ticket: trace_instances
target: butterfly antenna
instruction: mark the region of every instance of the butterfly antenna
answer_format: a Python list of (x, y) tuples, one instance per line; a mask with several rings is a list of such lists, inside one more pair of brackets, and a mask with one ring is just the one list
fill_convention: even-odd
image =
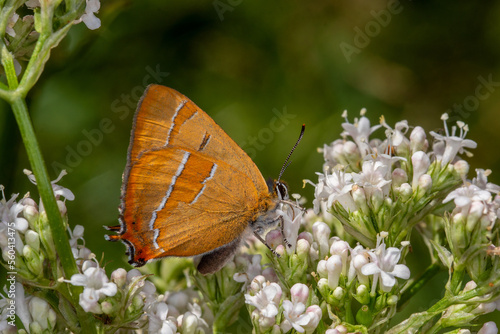
[(291, 150), (287, 157), (279, 174), (279, 176), (277, 182), (279, 182), (283, 174), (286, 169), (290, 164), (289, 160), (292, 154), (298, 145), (302, 138), (305, 130), (305, 124), (303, 124), (302, 127), (299, 137), (297, 141)]

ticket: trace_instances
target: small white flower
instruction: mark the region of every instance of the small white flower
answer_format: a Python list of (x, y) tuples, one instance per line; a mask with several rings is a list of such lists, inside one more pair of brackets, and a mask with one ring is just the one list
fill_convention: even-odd
[[(62, 179), (62, 177), (68, 174), (65, 170), (62, 170), (57, 178), (51, 182), (55, 197), (56, 197), (57, 200), (61, 196), (68, 200), (72, 201), (75, 197), (73, 193), (68, 189), (56, 184)], [(27, 175), (29, 179), (33, 184), (37, 185), (37, 182), (35, 177), (33, 173), (26, 169), (22, 172)], [(42, 205), (39, 206), (42, 207)], [(40, 211), (42, 211), (41, 208)]]
[(313, 333), (319, 324), (319, 323), (322, 318), (322, 312), (321, 308), (317, 305), (311, 305), (306, 309), (306, 313), (309, 317), (309, 321), (307, 324), (303, 325), (304, 330), (305, 329), (306, 333)]
[(282, 304), (283, 310), (283, 314), (286, 320), (282, 323), (281, 327), (284, 333), (289, 331), (293, 327), (296, 331), (303, 334), (306, 330), (302, 327), (309, 323), (310, 319), (309, 315), (305, 313), (306, 307), (303, 303), (299, 302), (297, 303), (293, 303), (288, 300), (284, 300)]
[(407, 279), (410, 277), (410, 270), (405, 264), (398, 264), (401, 254), (401, 250), (394, 247), (390, 247), (386, 249), (386, 244), (382, 241), (375, 250), (368, 252), (371, 259), (370, 263), (364, 265), (361, 269), (362, 274), (367, 275), (373, 275), (373, 279), (372, 292), (373, 292), (380, 277), (380, 284), (382, 291), (389, 292), (396, 283), (396, 277)]
[(104, 270), (99, 267), (89, 267), (85, 269), (83, 274), (76, 274), (71, 277), (70, 284), (77, 286), (84, 286), (84, 290), (80, 296), (79, 303), (86, 312), (101, 313), (102, 311), (98, 303), (100, 298), (104, 296), (113, 296), (117, 293), (117, 288), (116, 284), (109, 281)]
[(86, 5), (85, 12), (77, 22), (78, 23), (83, 21), (86, 26), (91, 30), (93, 30), (97, 29), (101, 26), (101, 22), (99, 18), (96, 17), (94, 13), (98, 12), (100, 8), (100, 4), (99, 0), (86, 0)]
[(473, 201), (486, 202), (492, 198), (490, 192), (481, 189), (475, 185), (470, 185), (461, 187), (449, 193), (442, 203), (446, 203), (453, 200), (457, 208), (461, 213), (466, 214), (468, 213), (471, 205)]
[(245, 294), (245, 303), (246, 303), (255, 307), (263, 317), (270, 318), (274, 318), (278, 313), (278, 308), (282, 293), (281, 287), (277, 283), (273, 283), (265, 282), (259, 291), (253, 296), (249, 294)]
[(348, 210), (355, 211), (357, 207), (354, 202), (350, 193), (354, 184), (352, 181), (352, 176), (341, 171), (340, 168), (336, 168), (333, 174), (324, 173), (326, 174), (316, 173), (319, 176), (317, 185), (309, 181), (305, 181), (315, 186), (315, 200), (313, 201), (314, 211), (317, 215), (320, 212), (321, 202), (327, 202), (327, 208), (330, 209), (334, 202), (337, 201)]
[(369, 281), (368, 277), (361, 272), (361, 268), (369, 262), (369, 257), (368, 250), (361, 246), (362, 245), (358, 245), (352, 249), (351, 249), (349, 270), (348, 275), (348, 281), (351, 282), (356, 276), (360, 284), (368, 285)]
[(390, 130), (390, 132), (388, 138), (390, 137), (391, 146), (397, 147), (404, 143), (404, 142), (408, 143), (409, 141), (405, 136), (405, 135), (409, 128), (407, 120), (404, 120), (396, 123), (394, 131), (385, 121), (385, 119), (382, 115), (381, 120), (381, 125)]
[(483, 190), (486, 190), (494, 194), (496, 194), (500, 193), (500, 186), (497, 185), (492, 183), (489, 183), (487, 179), (490, 174), (491, 174), (491, 170), (477, 169), (476, 168), (477, 177), (472, 179), (472, 184), (478, 187)]
[(432, 131), (430, 133), (440, 144), (445, 143), (444, 152), (441, 152), (441, 148), (434, 151), (438, 160), (441, 160), (443, 165), (453, 161), (458, 153), (468, 153), (464, 148), (477, 148), (477, 143), (471, 140), (465, 138), (468, 131), (468, 127), (465, 123), (458, 121), (457, 125), (460, 129), (460, 135), (458, 136), (455, 135), (457, 128), (456, 126), (453, 126), (451, 136), (449, 133), (448, 127), (446, 121), (448, 119), (448, 115), (444, 113), (441, 118), (443, 120), (444, 124), (445, 135), (444, 136)]
[(159, 302), (152, 305), (151, 310), (147, 313), (149, 320), (149, 329), (148, 327), (150, 333), (173, 334), (177, 333), (177, 320), (173, 317), (169, 316), (169, 308), (167, 304), (163, 302)]
[(69, 242), (71, 247), (73, 248), (77, 248), (78, 244), (78, 240), (82, 240), (84, 243), (83, 233), (84, 235), (84, 227), (80, 225), (75, 225), (73, 232), (68, 226), (68, 231), (70, 235), (70, 239)]
[(14, 228), (21, 233), (25, 233), (29, 226), (28, 221), (23, 217), (19, 217), (19, 213), (23, 212), (25, 206), (19, 203), (15, 202), (16, 197), (17, 199), (18, 194), (13, 195), (9, 201), (6, 201), (4, 194), (2, 200), (0, 200), (0, 219), (2, 223), (6, 225), (9, 223), (15, 223)]
[(348, 112), (344, 111), (343, 116), (346, 120), (346, 122), (341, 124), (345, 131), (342, 134), (343, 136), (350, 135), (359, 147), (362, 157), (366, 156), (370, 152), (369, 139), (370, 134), (382, 126), (378, 125), (371, 127), (369, 119), (364, 116), (366, 109), (362, 109), (360, 113), (362, 117), (358, 121), (357, 117), (352, 125), (347, 119), (347, 113)]
[(377, 189), (382, 191), (384, 195), (387, 195), (389, 191), (389, 186), (391, 180), (385, 180), (385, 175), (387, 175), (387, 166), (378, 161), (365, 161), (362, 167), (362, 171), (359, 173), (352, 173), (354, 183), (364, 188), (367, 198), (371, 197), (371, 196)]

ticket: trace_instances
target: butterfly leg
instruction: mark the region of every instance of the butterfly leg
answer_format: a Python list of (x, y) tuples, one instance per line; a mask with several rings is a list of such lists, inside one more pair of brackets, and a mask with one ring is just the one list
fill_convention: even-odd
[(280, 256), (275, 250), (271, 248), (263, 238), (255, 231), (254, 232), (255, 237), (265, 245), (266, 245), (269, 250), (276, 256), (279, 258)]

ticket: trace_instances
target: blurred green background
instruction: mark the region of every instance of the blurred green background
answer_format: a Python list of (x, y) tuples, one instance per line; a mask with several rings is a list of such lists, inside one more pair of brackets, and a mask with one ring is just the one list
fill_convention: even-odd
[[(448, 111), (452, 120), (464, 120), (471, 127), (468, 137), (479, 144), (470, 160), (472, 172), (476, 168), (493, 169), (490, 181), (500, 184), (500, 159), (497, 146), (500, 140), (500, 19), (500, 2), (496, 1), (329, 1), (260, 1), (238, 0), (194, 1), (140, 1), (110, 0), (102, 3), (100, 12), (101, 28), (91, 32), (82, 24), (73, 28), (67, 38), (54, 51), (43, 75), (28, 97), (29, 107), (51, 177), (55, 178), (63, 165), (70, 172), (60, 184), (71, 189), (76, 195), (75, 202), (67, 202), (70, 223), (85, 225), (86, 245), (99, 256), (105, 251), (109, 270), (126, 265), (123, 245), (104, 242), (102, 225), (116, 225), (121, 183), (133, 114), (137, 102), (147, 84), (158, 83), (172, 87), (186, 95), (211, 116), (239, 144), (250, 153), (265, 177), (276, 177), (287, 154), (297, 138), (302, 123), (306, 124), (305, 136), (284, 176), (292, 191), (313, 199), (312, 186), (302, 190), (302, 179), (317, 180), (314, 171), (321, 171), (322, 157), (315, 149), (340, 137), (343, 110), (348, 109), (350, 122), (364, 106), (373, 124), (383, 114), (390, 125), (404, 118), (411, 125), (421, 125), (428, 131), (442, 129), (441, 114)], [(5, 185), (7, 194), (30, 191), (37, 197), (36, 190), (22, 173), (23, 168), (30, 168), (17, 128), (8, 107), (1, 103), (0, 122), (0, 183)], [(407, 308), (401, 319), (411, 312), (422, 311), (442, 293), (446, 275), (439, 275)], [(414, 240), (415, 250), (408, 259), (415, 275), (423, 269), (418, 240)], [(277, 113), (289, 115), (278, 123), (280, 131), (268, 131)], [(380, 129), (375, 137), (384, 137)]]

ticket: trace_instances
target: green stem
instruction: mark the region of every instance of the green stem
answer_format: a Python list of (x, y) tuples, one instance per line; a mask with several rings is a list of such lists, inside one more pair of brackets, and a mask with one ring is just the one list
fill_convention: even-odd
[(30, 120), (25, 102), (21, 97), (13, 101), (12, 106), (16, 120), (20, 129), (24, 144), (26, 148), (29, 160), (36, 178), (37, 184), (43, 204), (45, 210), (49, 218), (49, 222), (54, 239), (55, 247), (59, 256), (66, 277), (71, 277), (71, 275), (77, 274), (78, 270), (70, 248), (69, 241), (64, 223), (58, 207), (44, 162), (40, 152), (40, 148), (36, 139), (33, 127)]
[(15, 68), (12, 54), (8, 51), (6, 46), (2, 43), (1, 48), (1, 58), (3, 67), (6, 74), (7, 81), (10, 88), (10, 89), (14, 90), (18, 88), (18, 82), (17, 77), (15, 72)]
[(454, 268), (454, 270), (452, 274), (449, 291), (454, 295), (459, 294), (457, 293), (461, 290), (462, 284), (463, 279), (465, 274), (465, 266), (460, 263), (456, 262), (455, 263), (453, 270)]
[(424, 285), (428, 282), (440, 271), (440, 266), (436, 263), (434, 263), (429, 266), (419, 278), (410, 283), (410, 285), (406, 288), (401, 297), (398, 303), (398, 311), (400, 311), (405, 305), (416, 293), (422, 289)]
[[(41, 153), (28, 112), (26, 104), (23, 98), (17, 97), (11, 102), (12, 107), (27, 153), (29, 160), (37, 181), (37, 185), (44, 208), (47, 214), (56, 250), (63, 268), (65, 277), (69, 278), (73, 275), (79, 273), (76, 263), (73, 257), (65, 226), (56, 201), (45, 164), (42, 157)], [(74, 286), (70, 285), (71, 298), (79, 316), (83, 333), (96, 333), (96, 327), (95, 320), (92, 315), (85, 313), (78, 303), (78, 297), (82, 291), (81, 287)]]

